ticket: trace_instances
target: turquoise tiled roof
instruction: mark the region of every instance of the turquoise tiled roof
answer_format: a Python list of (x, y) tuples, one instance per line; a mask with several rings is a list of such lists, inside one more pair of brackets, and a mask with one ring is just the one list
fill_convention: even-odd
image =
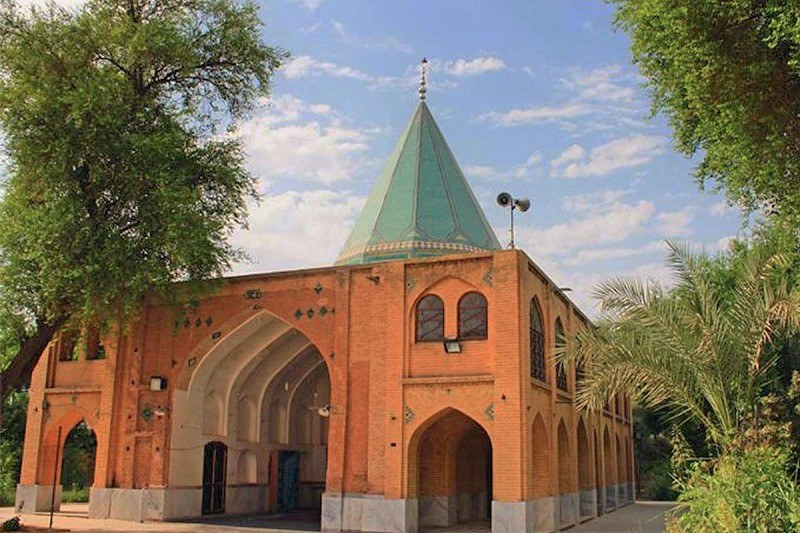
[(497, 238), (493, 231), (427, 106), (423, 100), (416, 108), (357, 220), (335, 264), (357, 264), (399, 259), (428, 257), (501, 248)]

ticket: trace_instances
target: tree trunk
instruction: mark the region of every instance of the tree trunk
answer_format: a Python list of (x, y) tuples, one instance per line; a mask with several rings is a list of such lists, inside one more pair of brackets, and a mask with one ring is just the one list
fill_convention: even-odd
[(31, 374), (40, 356), (55, 333), (67, 320), (67, 315), (62, 315), (52, 321), (41, 321), (34, 333), (22, 341), (19, 351), (0, 376), (0, 401), (4, 400), (8, 392), (19, 389), (30, 384)]

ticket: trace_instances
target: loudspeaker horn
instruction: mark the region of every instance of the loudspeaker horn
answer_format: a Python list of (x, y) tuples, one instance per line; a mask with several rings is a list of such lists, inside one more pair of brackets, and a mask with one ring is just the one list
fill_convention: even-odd
[(530, 199), (526, 198), (521, 198), (523, 199), (518, 199), (514, 200), (514, 203), (516, 207), (520, 212), (524, 212), (528, 210), (530, 208), (531, 204), (531, 203)]
[(498, 195), (496, 200), (499, 206), (503, 207), (507, 207), (511, 205), (513, 201), (512, 197), (509, 193), (503, 192)]

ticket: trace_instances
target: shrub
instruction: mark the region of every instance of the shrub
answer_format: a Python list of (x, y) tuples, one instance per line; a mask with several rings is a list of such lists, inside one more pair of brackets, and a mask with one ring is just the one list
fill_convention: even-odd
[(780, 448), (760, 447), (720, 457), (713, 461), (697, 462), (690, 467), (686, 480), (678, 483), (681, 494), (678, 499), (681, 504), (671, 524), (678, 531), (701, 532), (800, 532), (800, 490), (787, 470), (788, 452)]
[(62, 493), (62, 502), (67, 503), (83, 503), (89, 501), (89, 487), (70, 487), (64, 489)]
[(21, 531), (21, 526), (20, 519), (17, 515), (3, 522), (2, 527), (2, 531)]

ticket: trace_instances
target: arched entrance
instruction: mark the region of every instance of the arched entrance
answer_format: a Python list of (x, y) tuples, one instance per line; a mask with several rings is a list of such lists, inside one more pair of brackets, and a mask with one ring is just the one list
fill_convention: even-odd
[(580, 418), (578, 424), (577, 434), (578, 454), (578, 469), (579, 495), (579, 506), (580, 518), (595, 516), (595, 510), (594, 491), (592, 486), (589, 441), (583, 418)]
[(490, 519), (493, 481), (492, 476), (492, 446), (489, 436), (483, 428), (471, 418), (455, 410), (449, 410), (423, 431), (417, 442), (416, 450), (418, 506), (420, 527), (444, 527), (466, 522), (486, 522)]
[(615, 471), (614, 451), (612, 447), (612, 442), (607, 428), (605, 428), (603, 437), (604, 477), (605, 501), (605, 511), (614, 509), (616, 506), (616, 494)]
[[(177, 487), (203, 484), (202, 513), (248, 514), (282, 512), (310, 509), (318, 516), (327, 472), (327, 437), (331, 382), (326, 361), (314, 344), (299, 330), (273, 314), (263, 311), (237, 325), (205, 353), (200, 355), (194, 368), (179, 380), (175, 395), (169, 484)], [(202, 481), (195, 479), (199, 472), (203, 473)]]
[(61, 458), (61, 469), (60, 480), (62, 487), (62, 501), (73, 502), (87, 502), (90, 488), (94, 482), (95, 463), (97, 447), (97, 436), (91, 427), (83, 419), (71, 429), (65, 438)]

